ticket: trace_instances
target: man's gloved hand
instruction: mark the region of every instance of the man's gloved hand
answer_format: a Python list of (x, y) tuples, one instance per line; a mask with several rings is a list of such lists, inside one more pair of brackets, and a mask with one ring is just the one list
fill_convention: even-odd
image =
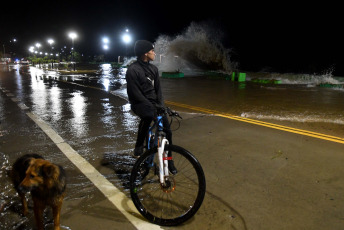
[(156, 105), (155, 106), (158, 114), (162, 114), (165, 113), (165, 107), (161, 105), (158, 104)]

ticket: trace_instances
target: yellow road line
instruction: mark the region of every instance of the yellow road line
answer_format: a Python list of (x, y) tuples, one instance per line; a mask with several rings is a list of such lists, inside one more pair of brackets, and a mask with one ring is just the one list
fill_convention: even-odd
[(344, 144), (344, 138), (318, 133), (306, 130), (298, 129), (290, 127), (266, 122), (238, 116), (218, 111), (195, 106), (169, 101), (165, 101), (167, 104), (176, 106), (193, 110), (210, 114), (226, 118), (240, 121), (248, 123), (254, 124), (271, 128), (285, 131), (312, 137), (330, 141)]

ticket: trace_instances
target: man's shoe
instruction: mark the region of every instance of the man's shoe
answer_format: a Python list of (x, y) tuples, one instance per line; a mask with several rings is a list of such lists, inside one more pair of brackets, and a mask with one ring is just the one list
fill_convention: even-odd
[(174, 161), (173, 160), (169, 160), (168, 163), (168, 168), (171, 174), (172, 172), (173, 175), (177, 174), (178, 171), (177, 170), (174, 165)]
[(135, 155), (133, 156), (137, 158), (140, 157), (143, 153), (143, 146), (138, 146), (140, 147), (135, 147), (133, 155)]

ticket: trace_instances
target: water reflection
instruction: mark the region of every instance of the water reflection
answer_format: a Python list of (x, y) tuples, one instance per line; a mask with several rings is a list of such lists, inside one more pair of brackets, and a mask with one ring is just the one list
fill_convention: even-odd
[(86, 115), (85, 117), (87, 105), (86, 104), (86, 100), (81, 91), (79, 91), (72, 93), (73, 97), (69, 100), (71, 110), (73, 114), (73, 117), (70, 124), (74, 131), (77, 137), (87, 136), (86, 135), (87, 126), (86, 121)]
[(101, 64), (99, 67), (99, 72), (100, 74), (97, 83), (102, 84), (102, 87), (107, 91), (109, 91), (111, 89), (117, 89), (122, 86), (125, 82), (124, 83), (124, 78), (122, 74), (122, 69), (116, 69), (111, 66), (111, 64)]
[(46, 87), (43, 81), (39, 79), (39, 78), (36, 74), (38, 73), (36, 72), (31, 75), (31, 80), (32, 94), (30, 95), (32, 100), (33, 106), (33, 110), (38, 114), (45, 114), (46, 112), (48, 103), (47, 98)]
[(105, 98), (101, 104), (103, 108), (103, 114), (101, 117), (102, 122), (103, 122), (105, 127), (112, 128), (116, 125), (116, 118), (113, 104), (109, 102), (109, 98)]
[(131, 111), (131, 107), (129, 103), (128, 103), (122, 106), (123, 117), (123, 121), (124, 129), (125, 130), (136, 132), (137, 127), (138, 123), (138, 117), (134, 115)]
[(52, 117), (57, 121), (61, 119), (62, 118), (61, 113), (62, 106), (61, 103), (61, 97), (60, 99), (61, 93), (61, 89), (56, 86), (55, 86), (51, 88), (49, 94), (50, 94), (49, 98), (50, 98), (52, 114)]

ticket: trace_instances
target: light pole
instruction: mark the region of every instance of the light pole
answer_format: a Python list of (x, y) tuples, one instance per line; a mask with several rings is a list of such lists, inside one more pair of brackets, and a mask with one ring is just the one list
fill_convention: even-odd
[(103, 48), (105, 52), (104, 53), (104, 61), (103, 59), (104, 63), (106, 61), (106, 57), (107, 51), (109, 48), (109, 39), (106, 37), (105, 36), (102, 40), (103, 44)]
[[(50, 44), (51, 50), (52, 52), (53, 50), (52, 44), (54, 43), (54, 40), (53, 39), (49, 39), (46, 41)], [(53, 56), (53, 60), (51, 64), (51, 68), (53, 69), (54, 58)]]
[(72, 40), (72, 61), (74, 70), (75, 72), (75, 63), (73, 63), (74, 61), (74, 40), (77, 36), (78, 35), (74, 32), (71, 32), (70, 34), (69, 32), (69, 36)]
[[(5, 49), (5, 44), (3, 44), (3, 59), (6, 60)], [(7, 61), (6, 62), (7, 64)]]
[(128, 56), (127, 47), (128, 45), (131, 41), (131, 37), (129, 33), (129, 29), (126, 29), (125, 33), (123, 34), (122, 39), (125, 44), (126, 48), (126, 52), (124, 53), (126, 53), (126, 57)]
[[(41, 46), (41, 44), (40, 43), (36, 43), (35, 45), (37, 48), (37, 54), (39, 50), (39, 49)], [(40, 58), (38, 58), (38, 59), (39, 69), (40, 67)]]

